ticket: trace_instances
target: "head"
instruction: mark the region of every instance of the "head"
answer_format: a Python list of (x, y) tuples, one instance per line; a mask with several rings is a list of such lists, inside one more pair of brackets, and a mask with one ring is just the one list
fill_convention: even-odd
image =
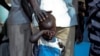
[[(53, 36), (49, 36), (46, 34), (41, 35), (45, 38), (46, 36), (46, 38), (49, 37), (51, 38), (55, 36), (56, 28), (56, 22), (55, 17), (50, 13), (52, 12), (47, 12), (48, 18), (45, 18), (47, 19), (42, 22), (39, 22), (39, 27), (40, 31), (43, 30), (49, 30), (53, 32), (54, 32)], [(48, 40), (49, 40), (49, 39), (48, 38)]]

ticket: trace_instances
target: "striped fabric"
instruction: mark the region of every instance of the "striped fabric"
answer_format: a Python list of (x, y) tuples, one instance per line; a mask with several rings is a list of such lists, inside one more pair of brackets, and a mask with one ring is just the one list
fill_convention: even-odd
[(94, 19), (92, 19), (91, 22), (92, 27), (91, 28), (92, 31), (90, 33), (90, 40), (92, 44), (91, 47), (91, 51), (90, 51), (92, 54), (93, 55), (99, 56), (98, 55), (100, 56), (100, 22), (95, 20), (95, 19), (100, 19), (100, 18), (96, 18)]
[(91, 23), (91, 28), (88, 30), (92, 30), (90, 32), (90, 37), (89, 38), (91, 43), (90, 54), (94, 56), (100, 56), (100, 0), (96, 0), (98, 1), (94, 1), (89, 4), (89, 6), (92, 8), (88, 11), (90, 12), (89, 15), (89, 19), (92, 19), (90, 20), (91, 22), (90, 25)]

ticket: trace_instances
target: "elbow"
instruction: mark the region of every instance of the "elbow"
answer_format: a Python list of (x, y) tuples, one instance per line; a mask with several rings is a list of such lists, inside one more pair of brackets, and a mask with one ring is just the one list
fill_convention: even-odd
[(28, 40), (32, 43), (35, 43), (35, 41), (31, 39)]
[(31, 43), (36, 43), (37, 41), (31, 37), (29, 40)]

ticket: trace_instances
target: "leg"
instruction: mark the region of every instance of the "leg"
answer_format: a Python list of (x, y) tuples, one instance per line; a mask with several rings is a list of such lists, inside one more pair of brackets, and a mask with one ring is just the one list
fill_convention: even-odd
[[(28, 26), (27, 24), (24, 25), (24, 24), (23, 25), (8, 25), (8, 37), (9, 37), (9, 45), (10, 45), (9, 47), (10, 47), (10, 56), (28, 56), (29, 51), (31, 51), (31, 50), (28, 50), (28, 48), (31, 48), (31, 44), (28, 44), (29, 42), (27, 38), (29, 38), (30, 32), (29, 31), (31, 30), (28, 28), (25, 27)], [(29, 30), (26, 30), (26, 29), (29, 29)], [(29, 32), (27, 33), (27, 31)], [(26, 32), (27, 34), (25, 34)], [(27, 44), (28, 44), (28, 45)], [(31, 54), (31, 53), (30, 53)], [(27, 54), (27, 55), (26, 54)], [(31, 55), (30, 55), (31, 56)]]
[(24, 35), (24, 34), (20, 32), (20, 26), (22, 25), (8, 25), (8, 32), (9, 42), (10, 52), (10, 56), (23, 56), (23, 52), (24, 48), (23, 49), (24, 45), (24, 37), (23, 39)]
[(25, 55), (23, 56), (32, 56), (32, 45), (29, 41), (29, 39), (31, 36), (31, 29), (29, 24), (27, 25), (23, 25), (24, 29), (25, 28), (23, 33), (24, 33), (25, 38), (24, 39), (24, 44), (25, 50), (24, 48), (25, 54), (24, 52)]
[(61, 39), (62, 40), (64, 45), (65, 45), (65, 51), (64, 56), (73, 56), (74, 45), (75, 33), (75, 27), (71, 27), (69, 28), (57, 28), (57, 37)]
[(10, 56), (9, 53), (9, 47), (8, 43), (3, 43), (1, 44), (0, 45), (0, 56)]

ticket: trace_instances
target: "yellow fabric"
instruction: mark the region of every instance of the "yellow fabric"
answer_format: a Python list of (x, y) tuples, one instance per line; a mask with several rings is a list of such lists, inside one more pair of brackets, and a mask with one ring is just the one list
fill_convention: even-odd
[(75, 34), (75, 27), (74, 26), (72, 27), (67, 27), (63, 28), (61, 27), (57, 27), (57, 32), (56, 36), (60, 39), (61, 39), (63, 43), (65, 46), (65, 52), (64, 56), (73, 56), (74, 54), (73, 55), (74, 51), (73, 53), (74, 48), (74, 44)]

